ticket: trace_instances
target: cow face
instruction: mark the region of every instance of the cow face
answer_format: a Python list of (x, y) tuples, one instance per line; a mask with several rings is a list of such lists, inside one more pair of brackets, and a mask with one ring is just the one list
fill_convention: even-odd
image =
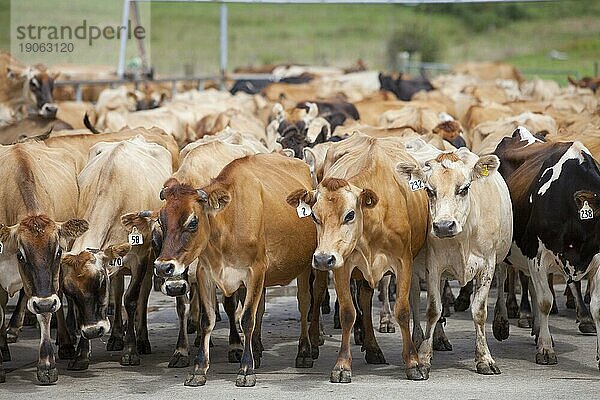
[(109, 247), (105, 250), (89, 249), (78, 254), (67, 254), (62, 257), (61, 266), (62, 287), (65, 294), (77, 307), (80, 327), (83, 336), (88, 339), (92, 339), (102, 336), (110, 330), (110, 323), (107, 316), (110, 283), (109, 278), (119, 271), (123, 266), (122, 258), (128, 253), (131, 247), (128, 243)]
[(429, 208), (432, 224), (431, 234), (438, 238), (446, 238), (453, 237), (461, 233), (469, 215), (471, 202), (470, 195), (470, 188), (474, 180), (483, 179), (496, 171), (500, 163), (496, 155), (484, 156), (477, 159), (471, 152), (459, 150), (453, 153), (442, 153), (436, 158), (425, 163), (424, 170), (413, 164), (401, 162), (396, 167), (397, 172), (407, 179), (418, 179), (423, 182), (429, 199)]
[(354, 249), (363, 232), (363, 210), (375, 207), (378, 201), (377, 195), (369, 189), (362, 189), (350, 184), (345, 180), (333, 178), (325, 178), (319, 185), (316, 190), (309, 192), (303, 189), (290, 194), (287, 199), (288, 204), (294, 207), (298, 207), (301, 201), (307, 204), (312, 208), (312, 216), (317, 228), (318, 245), (313, 255), (313, 268), (326, 271), (342, 267), (345, 260)]
[(289, 112), (285, 112), (281, 106), (275, 107), (273, 111), (276, 115), (275, 119), (269, 124), (268, 130), (275, 130), (277, 133), (277, 141), (285, 148), (292, 149), (297, 157), (301, 157), (303, 149), (307, 147), (311, 147), (317, 143), (321, 143), (327, 140), (331, 133), (331, 126), (328, 121), (323, 118), (318, 116), (319, 112), (317, 105), (313, 103), (307, 102), (301, 107), (295, 108)]
[(7, 67), (7, 75), (10, 80), (23, 83), (23, 93), (25, 98), (33, 105), (37, 108), (39, 115), (45, 118), (51, 119), (55, 118), (58, 109), (56, 104), (53, 101), (52, 93), (54, 86), (54, 81), (58, 74), (52, 74), (47, 72), (41, 65), (40, 68), (27, 68)]
[(60, 261), (63, 248), (68, 240), (75, 238), (83, 234), (88, 228), (88, 224), (85, 220), (73, 219), (61, 224), (53, 221), (45, 215), (25, 217), (19, 224), (11, 227), (0, 225), (0, 239), (5, 245), (5, 250), (16, 252), (21, 277), (25, 292), (29, 298), (27, 305), (28, 309), (34, 314), (51, 313), (55, 312), (61, 305), (60, 300), (57, 294), (59, 286)]

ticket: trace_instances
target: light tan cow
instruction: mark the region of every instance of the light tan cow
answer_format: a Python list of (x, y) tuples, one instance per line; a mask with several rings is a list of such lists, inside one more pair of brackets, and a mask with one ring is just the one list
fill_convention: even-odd
[[(496, 264), (502, 263), (509, 251), (512, 239), (512, 208), (508, 187), (498, 172), (499, 160), (494, 154), (480, 157), (463, 148), (453, 152), (441, 153), (435, 158), (425, 162), (424, 166), (411, 162), (400, 162), (395, 167), (400, 177), (409, 182), (417, 180), (423, 183), (429, 199), (429, 215), (431, 223), (428, 233), (426, 263), (428, 290), (427, 324), (424, 340), (419, 348), (419, 360), (424, 364), (425, 378), (429, 375), (433, 350), (433, 331), (441, 315), (442, 307), (440, 291), (440, 280), (444, 271), (449, 271), (462, 287), (476, 277), (478, 285), (471, 307), (476, 330), (476, 344), (475, 359), (477, 372), (486, 375), (499, 374), (500, 370), (490, 354), (485, 334), (485, 324), (487, 316), (487, 299)], [(506, 271), (503, 265), (498, 271), (503, 283)], [(490, 207), (488, 203), (489, 199), (494, 199), (494, 206)], [(508, 319), (504, 318), (505, 325), (508, 329)]]
[[(50, 322), (52, 314), (60, 308), (59, 287), (60, 256), (68, 241), (80, 235), (87, 230), (87, 221), (76, 219), (79, 192), (77, 184), (75, 163), (67, 150), (49, 148), (39, 141), (0, 147), (0, 176), (4, 177), (0, 195), (0, 239), (3, 249), (0, 255), (0, 289), (13, 296), (22, 286), (28, 299), (27, 308), (37, 316), (41, 334), (40, 350), (37, 368), (37, 380), (43, 384), (56, 383), (58, 376), (50, 334)], [(6, 309), (6, 296), (0, 306), (0, 334), (5, 338), (3, 330), (4, 313)], [(59, 323), (59, 346), (66, 332)], [(1, 353), (3, 357), (10, 355), (6, 346)], [(0, 382), (5, 377), (0, 364)]]
[(520, 83), (524, 81), (517, 68), (512, 65), (495, 61), (497, 62), (468, 62), (454, 65), (452, 69), (454, 73), (461, 74), (466, 74), (474, 76), (482, 80), (511, 79)]
[[(325, 176), (314, 191), (298, 190), (288, 196), (288, 203), (313, 218), (317, 227), (318, 244), (313, 256), (313, 268), (324, 271), (333, 271), (337, 296), (340, 304), (340, 320), (342, 328), (342, 342), (336, 363), (329, 379), (334, 383), (351, 381), (350, 331), (356, 316), (350, 293), (350, 281), (353, 271), (366, 280), (369, 285), (362, 285), (361, 306), (370, 316), (371, 298), (375, 286), (388, 271), (395, 273), (397, 278), (397, 292), (395, 308), (395, 315), (401, 329), (403, 344), (403, 357), (408, 378), (415, 380), (426, 379), (425, 371), (418, 358), (409, 330), (409, 294), (411, 283), (413, 260), (424, 244), (427, 228), (427, 201), (423, 191), (413, 192), (405, 182), (396, 178), (393, 169), (398, 162), (414, 162), (413, 158), (407, 153), (401, 140), (394, 138), (378, 139), (359, 134), (354, 140), (350, 139), (345, 150), (337, 148), (330, 167), (325, 167)], [(373, 337), (365, 336), (365, 347), (381, 352)], [(365, 333), (372, 332), (371, 320), (367, 319)]]

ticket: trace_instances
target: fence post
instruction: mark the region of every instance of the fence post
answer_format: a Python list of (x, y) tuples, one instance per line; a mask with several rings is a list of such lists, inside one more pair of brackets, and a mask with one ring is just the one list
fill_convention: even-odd
[(131, 0), (123, 0), (123, 6), (122, 25), (124, 28), (121, 34), (120, 42), (119, 59), (118, 63), (117, 74), (119, 78), (123, 78), (125, 69), (126, 46), (127, 42), (127, 36), (128, 34), (127, 29), (129, 17), (129, 9), (130, 11), (129, 2)]
[(81, 85), (77, 84), (75, 86), (75, 99), (77, 102), (81, 102), (82, 100), (82, 94)]
[(225, 81), (225, 75), (227, 70), (228, 62), (228, 11), (226, 3), (222, 3), (220, 11), (220, 63), (221, 85), (222, 89), (224, 89)]

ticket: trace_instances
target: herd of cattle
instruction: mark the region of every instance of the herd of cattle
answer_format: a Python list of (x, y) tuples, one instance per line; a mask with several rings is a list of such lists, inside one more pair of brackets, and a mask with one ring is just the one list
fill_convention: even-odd
[[(442, 325), (453, 301), (456, 311), (471, 307), (476, 334), (476, 372), (488, 375), (501, 373), (488, 348), (485, 328), (488, 296), (495, 274), (498, 291), (492, 331), (498, 341), (509, 337), (509, 316), (532, 330), (537, 346), (535, 361), (539, 364), (557, 364), (548, 320), (553, 308), (552, 273), (564, 277), (576, 308), (581, 332), (600, 332), (600, 170), (600, 96), (597, 79), (572, 80), (568, 88), (543, 80), (525, 81), (513, 67), (498, 63), (468, 63), (432, 80), (382, 74), (377, 71), (283, 65), (268, 68), (278, 81), (236, 81), (228, 92), (214, 89), (185, 91), (172, 97), (158, 86), (106, 88), (88, 103), (77, 103), (52, 90), (58, 73), (41, 66), (23, 66), (4, 52), (0, 56), (0, 175), (4, 181), (0, 191), (0, 383), (6, 379), (1, 362), (11, 360), (8, 343), (16, 341), (28, 311), (36, 315), (41, 337), (36, 377), (41, 384), (51, 384), (59, 379), (50, 334), (52, 315), (56, 314), (58, 355), (74, 371), (90, 367), (90, 340), (108, 334), (107, 351), (122, 351), (121, 365), (140, 365), (140, 354), (151, 353), (146, 317), (148, 297), (156, 278), (164, 294), (176, 297), (180, 334), (168, 367), (190, 366), (189, 332), (196, 332), (197, 353), (185, 385), (198, 386), (206, 383), (211, 334), (218, 316), (217, 289), (221, 292), (230, 327), (228, 360), (240, 364), (236, 386), (254, 386), (262, 355), (261, 326), (265, 305), (265, 288), (297, 281), (300, 333), (295, 367), (311, 368), (322, 344), (321, 309), (329, 306), (327, 286), (331, 274), (337, 296), (336, 312), (343, 337), (330, 382), (351, 382), (351, 330), (370, 364), (387, 362), (375, 338), (372, 316), (372, 296), (379, 283), (383, 293), (379, 332), (395, 332), (389, 294), (391, 275), (395, 277), (394, 317), (400, 328), (406, 375), (411, 380), (429, 379), (433, 351), (452, 350)], [(427, 283), (426, 329), (422, 330), (419, 313), (420, 285)], [(8, 297), (20, 294), (10, 322), (3, 324)], [(446, 279), (457, 279), (463, 289), (454, 300)], [(588, 278), (589, 309), (582, 292), (581, 279)], [(514, 296), (517, 276), (521, 283), (521, 305)], [(127, 289), (123, 275), (131, 275)]]

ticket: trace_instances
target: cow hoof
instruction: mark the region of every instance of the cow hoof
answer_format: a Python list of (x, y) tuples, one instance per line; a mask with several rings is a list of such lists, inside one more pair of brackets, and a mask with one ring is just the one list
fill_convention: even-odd
[(191, 364), (190, 363), (188, 355), (184, 355), (180, 353), (177, 353), (173, 354), (169, 361), (168, 368), (182, 368), (187, 367)]
[(6, 334), (6, 339), (7, 343), (16, 343), (18, 340), (18, 333), (10, 331), (7, 331)]
[(517, 325), (521, 328), (531, 328), (532, 326), (532, 317), (522, 317), (520, 318), (519, 319)]
[(388, 321), (386, 322), (380, 322), (379, 328), (379, 332), (382, 333), (395, 333), (395, 327), (393, 323), (394, 322)]
[(67, 366), (67, 370), (71, 370), (78, 371), (87, 370), (90, 362), (89, 359), (84, 358), (80, 359), (79, 358), (75, 358), (75, 359), (69, 361), (68, 365)]
[(140, 358), (138, 354), (134, 353), (126, 353), (122, 355), (121, 359), (120, 364), (124, 366), (133, 366), (140, 365)]
[(319, 346), (311, 346), (311, 358), (314, 360), (318, 359), (319, 355)]
[(426, 380), (430, 377), (429, 376), (430, 367), (423, 365), (419, 365), (409, 368), (406, 369), (406, 375), (409, 380)]
[[(11, 361), (11, 356), (9, 347), (7, 345), (0, 348), (0, 354), (2, 358), (0, 358), (4, 361)], [(1, 365), (0, 367), (1, 369)]]
[(375, 349), (373, 350), (367, 349), (365, 353), (365, 359), (368, 364), (387, 364), (387, 362), (381, 349)]
[(519, 306), (517, 302), (515, 297), (509, 297), (506, 302), (507, 314), (508, 318), (518, 318), (519, 316)]
[(75, 358), (77, 354), (73, 345), (61, 345), (63, 346), (59, 346), (58, 353), (58, 355), (59, 359), (64, 360), (70, 360)]
[(252, 387), (256, 385), (256, 375), (253, 373), (245, 375), (243, 374), (237, 374), (235, 385), (238, 387)]
[(321, 306), (321, 313), (324, 314), (330, 314), (331, 312), (331, 308), (329, 304), (325, 304)]
[(596, 333), (596, 329), (595, 324), (591, 321), (584, 321), (579, 324), (578, 328), (581, 333), (588, 334), (594, 334)]
[(493, 325), (493, 335), (498, 341), (502, 341), (508, 339), (509, 335), (509, 321), (503, 317), (494, 318)]
[(457, 312), (461, 312), (465, 311), (469, 308), (470, 304), (470, 299), (469, 297), (461, 296), (459, 295), (456, 299), (454, 305), (454, 310)]
[(188, 374), (184, 382), (184, 386), (195, 387), (202, 386), (206, 384), (206, 375), (196, 374)]
[(550, 351), (546, 349), (545, 349), (540, 353), (539, 351), (536, 355), (536, 362), (537, 364), (546, 365), (553, 365), (557, 364), (557, 357), (555, 353)]
[(295, 360), (295, 367), (298, 368), (312, 368), (313, 366), (313, 361), (312, 354), (308, 356), (302, 356), (298, 355)]
[(196, 322), (191, 319), (188, 319), (187, 326), (187, 332), (188, 334), (192, 334), (196, 332), (197, 328), (197, 326)]
[(148, 339), (141, 339), (143, 340), (138, 340), (136, 345), (138, 353), (141, 354), (151, 354), (151, 345)]
[(482, 361), (477, 363), (476, 367), (477, 371), (479, 374), (488, 375), (496, 375), (501, 374), (501, 372), (496, 363), (492, 362), (486, 362)]
[(106, 347), (107, 351), (122, 351), (124, 348), (124, 342), (122, 338), (121, 337), (111, 336), (108, 341)]
[(452, 351), (453, 349), (452, 345), (446, 337), (434, 337), (433, 340), (433, 349), (437, 351)]
[(242, 357), (243, 351), (242, 349), (233, 349), (228, 351), (228, 362), (231, 363), (238, 363), (240, 362)]
[(56, 367), (47, 369), (38, 367), (37, 370), (37, 380), (43, 385), (48, 385), (56, 383), (58, 379), (58, 371)]
[(342, 370), (334, 369), (331, 373), (330, 378), (330, 382), (335, 383), (351, 383), (352, 374), (351, 370), (347, 370), (341, 369)]

